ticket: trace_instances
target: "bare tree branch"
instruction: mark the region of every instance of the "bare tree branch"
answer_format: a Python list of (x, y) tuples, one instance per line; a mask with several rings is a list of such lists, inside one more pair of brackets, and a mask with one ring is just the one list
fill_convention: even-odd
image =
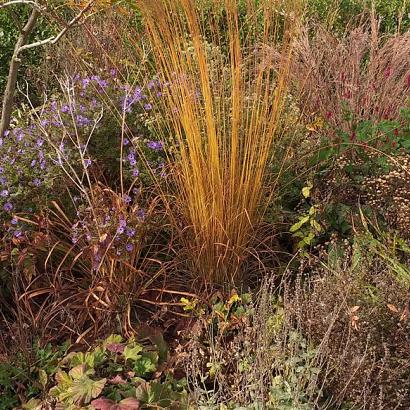
[(18, 70), (20, 66), (21, 62), (19, 55), (22, 51), (47, 44), (54, 44), (60, 40), (67, 32), (71, 28), (80, 21), (83, 16), (92, 6), (95, 0), (90, 0), (72, 20), (55, 36), (26, 45), (28, 39), (34, 28), (39, 16), (45, 13), (46, 9), (41, 8), (38, 1), (24, 0), (11, 0), (6, 3), (0, 4), (0, 8), (17, 4), (24, 4), (32, 6), (32, 11), (26, 24), (21, 31), (15, 46), (13, 55), (11, 59), (8, 77), (3, 100), (3, 104), (0, 123), (0, 138), (4, 135), (5, 131), (9, 128), (14, 101), (14, 96), (16, 88)]
[(6, 87), (4, 95), (0, 126), (0, 137), (2, 137), (9, 126), (10, 122), (13, 105), (18, 72), (21, 62), (19, 55), (20, 49), (26, 42), (34, 28), (40, 13), (37, 8), (33, 8), (29, 18), (27, 22), (23, 28), (15, 45), (14, 52), (10, 64)]
[(84, 8), (68, 23), (66, 27), (59, 32), (58, 35), (42, 40), (29, 44), (25, 45), (20, 48), (19, 52), (32, 48), (40, 46), (47, 44), (54, 44), (58, 42), (66, 33), (70, 28), (76, 24), (91, 7), (95, 0), (90, 0)]
[(32, 7), (36, 8), (40, 11), (42, 10), (40, 6), (36, 1), (26, 0), (11, 0), (6, 3), (0, 4), (0, 9), (10, 6), (17, 5), (29, 5)]

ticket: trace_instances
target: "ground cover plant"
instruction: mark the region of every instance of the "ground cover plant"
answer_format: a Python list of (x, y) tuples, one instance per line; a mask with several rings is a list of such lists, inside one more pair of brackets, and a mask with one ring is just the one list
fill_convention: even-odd
[[(229, 0), (111, 0), (48, 2), (0, 1), (0, 39), (4, 37), (0, 85), (16, 81), (14, 93), (3, 98), (11, 119), (0, 139), (0, 409), (221, 409), (358, 409), (408, 409), (410, 405), (409, 309), (410, 297), (409, 191), (410, 83), (409, 3), (405, 1)], [(8, 71), (17, 35), (27, 37), (19, 22), (31, 9), (42, 16), (28, 42), (48, 37), (44, 43), (24, 51), (18, 76)]]

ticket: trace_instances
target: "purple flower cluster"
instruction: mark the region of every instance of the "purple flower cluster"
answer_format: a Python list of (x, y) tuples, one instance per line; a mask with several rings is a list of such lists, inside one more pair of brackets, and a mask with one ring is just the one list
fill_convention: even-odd
[(57, 177), (57, 173), (51, 161), (48, 160), (48, 153), (45, 140), (41, 135), (42, 131), (40, 127), (34, 124), (23, 127), (17, 127), (6, 132), (3, 137), (0, 149), (0, 206), (4, 212), (10, 213), (14, 208), (23, 209), (27, 201), (27, 198), (32, 198), (34, 193), (33, 188), (37, 189), (43, 185), (44, 180), (53, 177)]
[[(90, 167), (92, 163), (98, 162), (98, 156), (91, 157), (84, 145), (76, 146), (78, 136), (82, 142), (87, 140), (92, 130), (97, 129), (100, 134), (105, 133), (102, 124), (112, 125), (110, 110), (101, 110), (108, 94), (111, 101), (117, 101), (117, 108), (122, 109), (127, 115), (126, 121), (132, 124), (130, 135), (122, 140), (125, 150), (123, 159), (128, 177), (132, 180), (139, 177), (144, 164), (139, 155), (141, 149), (146, 152), (151, 163), (158, 168), (163, 161), (163, 142), (149, 138), (149, 128), (145, 122), (155, 114), (156, 98), (161, 97), (164, 86), (155, 78), (143, 86), (125, 85), (121, 83), (114, 69), (105, 76), (101, 75), (83, 76), (77, 75), (71, 79), (74, 92), (69, 98), (54, 98), (39, 112), (39, 116), (9, 130), (0, 137), (0, 208), (3, 213), (19, 212), (28, 209), (28, 202), (35, 210), (37, 205), (30, 201), (37, 195), (39, 203), (44, 192), (56, 192), (52, 181), (66, 176), (62, 165)], [(125, 237), (130, 238), (137, 232), (128, 223), (123, 228)], [(131, 206), (133, 199), (126, 195), (123, 199), (125, 206)], [(135, 217), (135, 225), (144, 220), (138, 215), (144, 211), (137, 211)], [(131, 139), (133, 135), (138, 135), (138, 138)], [(118, 140), (114, 140), (113, 145), (118, 144)], [(73, 235), (78, 240), (80, 235)], [(100, 98), (104, 94), (105, 99)], [(93, 237), (90, 232), (88, 236)]]
[(136, 206), (139, 191), (135, 190), (130, 194), (126, 194), (122, 197), (110, 191), (105, 191), (96, 193), (96, 204), (92, 209), (84, 203), (83, 198), (77, 197), (75, 203), (78, 210), (77, 214), (78, 220), (71, 228), (71, 239), (73, 244), (76, 244), (84, 249), (90, 249), (92, 256), (94, 269), (98, 269), (105, 257), (125, 258), (138, 247), (140, 237), (139, 233), (146, 218), (146, 213), (143, 209)]
[(147, 144), (147, 146), (151, 149), (155, 151), (159, 151), (163, 150), (163, 147), (162, 142), (158, 141), (149, 141)]

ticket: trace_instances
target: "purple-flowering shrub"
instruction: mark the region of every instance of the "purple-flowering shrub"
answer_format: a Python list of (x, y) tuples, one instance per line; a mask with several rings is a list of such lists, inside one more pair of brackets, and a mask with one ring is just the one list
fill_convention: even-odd
[(159, 110), (158, 95), (162, 87), (157, 80), (150, 80), (146, 87), (121, 83), (114, 72), (104, 77), (96, 75), (88, 77), (75, 76), (68, 84), (63, 84), (63, 93), (40, 109), (34, 110), (30, 116), (0, 138), (0, 220), (10, 221), (12, 213), (35, 211), (47, 204), (47, 199), (54, 199), (58, 201), (68, 196), (62, 194), (62, 189), (74, 190), (85, 183), (85, 172), (92, 174), (93, 179), (104, 180), (106, 184), (112, 188), (117, 190), (121, 177), (129, 186), (138, 180), (138, 185), (151, 183), (151, 175), (162, 175), (156, 170), (163, 169), (165, 154), (162, 143), (154, 137), (150, 126)]
[[(83, 78), (78, 75), (74, 77), (71, 97), (61, 105), (60, 111), (66, 129), (74, 128), (63, 119), (68, 116), (75, 120), (76, 129), (75, 134), (80, 136), (81, 141), (85, 146), (89, 159), (93, 159), (96, 167), (111, 187), (116, 188), (121, 177), (132, 183), (138, 176), (146, 183), (150, 183), (151, 170), (147, 169), (147, 165), (155, 169), (164, 161), (165, 155), (162, 142), (157, 140), (151, 125), (160, 115), (162, 87), (158, 80), (150, 80), (146, 85), (124, 84), (117, 76), (117, 72), (112, 72), (103, 78), (97, 75)], [(91, 162), (87, 160), (86, 165), (90, 166)], [(120, 160), (124, 163), (120, 168)]]
[(64, 176), (63, 171), (57, 162), (54, 150), (45, 141), (41, 136), (41, 130), (33, 123), (25, 127), (16, 127), (3, 136), (0, 148), (0, 222), (10, 222), (13, 213), (22, 212), (26, 213), (38, 209), (41, 205), (45, 205), (47, 201), (60, 195), (62, 186), (59, 182)]

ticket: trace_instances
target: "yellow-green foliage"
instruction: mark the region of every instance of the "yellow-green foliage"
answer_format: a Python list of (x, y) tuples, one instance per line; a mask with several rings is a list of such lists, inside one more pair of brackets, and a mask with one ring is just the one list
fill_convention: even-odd
[[(241, 279), (241, 265), (256, 225), (260, 220), (264, 205), (264, 172), (273, 145), (278, 143), (277, 128), (286, 91), (291, 54), (292, 40), (298, 30), (299, 0), (282, 2), (260, 1), (257, 10), (251, 1), (241, 3), (241, 14), (246, 6), (246, 23), (239, 19), (238, 2), (231, 0), (212, 0), (205, 21), (198, 11), (195, 0), (165, 0), (156, 2), (140, 0), (138, 4), (144, 16), (156, 66), (166, 86), (165, 109), (169, 114), (168, 128), (162, 137), (169, 140), (173, 147), (177, 147), (176, 196), (178, 207), (190, 229), (183, 231), (193, 271), (208, 282), (234, 282)], [(243, 35), (243, 27), (239, 24), (250, 24), (261, 29), (258, 43)]]

